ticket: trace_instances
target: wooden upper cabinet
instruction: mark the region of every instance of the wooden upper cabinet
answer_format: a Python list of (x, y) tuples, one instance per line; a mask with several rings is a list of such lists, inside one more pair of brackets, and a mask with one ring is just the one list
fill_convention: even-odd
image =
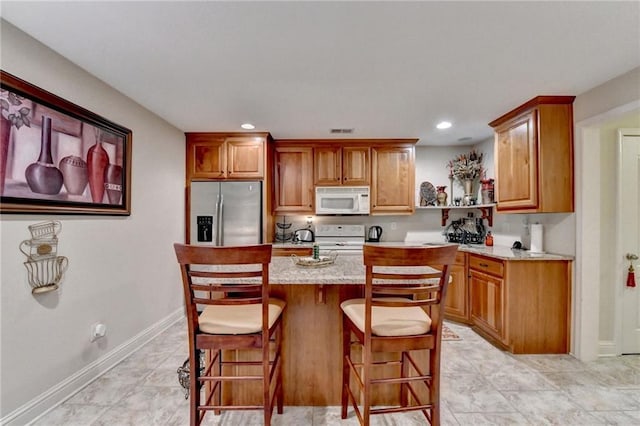
[(225, 178), (226, 174), (226, 160), (225, 137), (202, 134), (187, 134), (187, 174), (188, 178)]
[(264, 179), (266, 134), (246, 134), (238, 135), (218, 133), (186, 133), (187, 145), (187, 179)]
[(330, 145), (328, 146), (316, 146), (314, 149), (314, 184), (320, 186), (353, 185), (370, 185), (370, 148), (367, 146), (342, 146)]
[(338, 146), (327, 146), (323, 147), (314, 147), (313, 157), (314, 183), (315, 185), (328, 186), (340, 185), (342, 181), (342, 148)]
[(490, 123), (495, 132), (495, 169), (496, 173), (495, 194), (498, 212), (542, 213), (547, 212), (574, 212), (573, 131), (572, 96), (539, 96)]
[(373, 146), (372, 151), (372, 173), (371, 196), (371, 214), (410, 214), (414, 212), (415, 208), (415, 149), (413, 145), (406, 145), (398, 146), (391, 145), (387, 146)]
[(352, 146), (346, 146), (342, 148), (342, 168), (343, 172), (342, 181), (343, 185), (370, 185), (370, 172), (371, 168), (370, 155), (370, 147)]
[(275, 163), (274, 190), (274, 213), (297, 213), (306, 214), (313, 213), (313, 194), (314, 190), (313, 183), (313, 148), (309, 147), (283, 146), (276, 146), (274, 162)]
[(264, 140), (257, 138), (232, 137), (226, 139), (227, 149), (227, 177), (235, 179), (238, 178), (260, 178), (264, 177)]

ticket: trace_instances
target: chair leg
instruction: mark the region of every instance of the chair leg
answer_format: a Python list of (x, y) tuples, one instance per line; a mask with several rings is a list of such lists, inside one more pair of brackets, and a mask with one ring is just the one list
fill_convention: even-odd
[[(404, 407), (408, 406), (409, 402), (408, 398), (409, 394), (408, 383), (405, 382), (400, 384), (400, 397), (399, 401), (401, 406)], [(401, 352), (401, 378), (408, 378), (409, 376), (410, 370), (406, 352)]]
[[(212, 396), (212, 401), (215, 401), (219, 407), (222, 403), (222, 387), (223, 383), (220, 381), (216, 382), (211, 382), (216, 388), (216, 395)], [(222, 350), (217, 350), (217, 370), (212, 367), (212, 371), (216, 372), (218, 377), (222, 376)], [(213, 411), (215, 415), (220, 415), (222, 410), (218, 409)]]
[(262, 381), (263, 385), (263, 403), (264, 425), (269, 426), (271, 421), (271, 394), (270, 389), (271, 385), (270, 376), (270, 369), (269, 358), (270, 346), (268, 342), (263, 343), (262, 354), (262, 371), (263, 377)]
[(440, 426), (440, 394), (439, 390), (440, 386), (440, 376), (439, 348), (429, 351), (429, 367), (430, 369), (429, 374), (432, 378), (429, 390), (430, 403), (432, 404), (431, 415), (431, 426)]
[(198, 380), (200, 374), (199, 350), (190, 350), (190, 360), (189, 364), (190, 368), (190, 397), (189, 401), (190, 409), (190, 426), (199, 426), (200, 420), (198, 407), (200, 404), (200, 391), (201, 387)]
[(341, 410), (341, 419), (347, 419), (347, 410), (349, 401), (349, 397), (347, 389), (350, 385), (350, 368), (347, 359), (350, 355), (350, 340), (351, 334), (345, 317), (343, 313), (342, 352), (342, 364), (343, 368), (342, 375)]
[(362, 362), (363, 366), (361, 375), (363, 380), (363, 395), (364, 393), (362, 414), (363, 420), (363, 426), (369, 426), (371, 413), (372, 387), (371, 383), (372, 363), (372, 355), (370, 347), (367, 347), (365, 337), (365, 345), (362, 345)]
[(282, 322), (278, 327), (276, 334), (276, 341), (278, 360), (278, 369), (276, 377), (277, 397), (277, 414), (283, 414), (283, 402), (284, 392), (282, 378), (282, 350), (281, 352), (283, 335), (282, 330)]

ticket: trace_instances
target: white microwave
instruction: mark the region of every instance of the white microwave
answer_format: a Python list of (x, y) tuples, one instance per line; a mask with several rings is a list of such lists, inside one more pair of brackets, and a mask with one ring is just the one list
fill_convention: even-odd
[(370, 201), (369, 196), (370, 188), (367, 186), (333, 186), (329, 187), (316, 187), (316, 196), (315, 203), (317, 215), (329, 215), (333, 214), (340, 215), (368, 215), (370, 211)]

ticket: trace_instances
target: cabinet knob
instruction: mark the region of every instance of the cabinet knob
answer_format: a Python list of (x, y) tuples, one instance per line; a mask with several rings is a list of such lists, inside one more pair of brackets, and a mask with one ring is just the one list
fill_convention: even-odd
[(488, 266), (489, 268), (489, 265), (484, 263), (479, 263), (479, 266), (487, 268)]

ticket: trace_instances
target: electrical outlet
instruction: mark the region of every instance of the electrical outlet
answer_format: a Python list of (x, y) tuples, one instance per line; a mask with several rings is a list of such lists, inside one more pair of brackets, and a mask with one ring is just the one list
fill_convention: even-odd
[(92, 326), (91, 339), (91, 341), (94, 341), (105, 336), (106, 334), (107, 329), (105, 324), (101, 323), (97, 323)]
[(390, 224), (391, 230), (396, 230), (397, 228), (397, 223), (395, 222), (391, 222)]

